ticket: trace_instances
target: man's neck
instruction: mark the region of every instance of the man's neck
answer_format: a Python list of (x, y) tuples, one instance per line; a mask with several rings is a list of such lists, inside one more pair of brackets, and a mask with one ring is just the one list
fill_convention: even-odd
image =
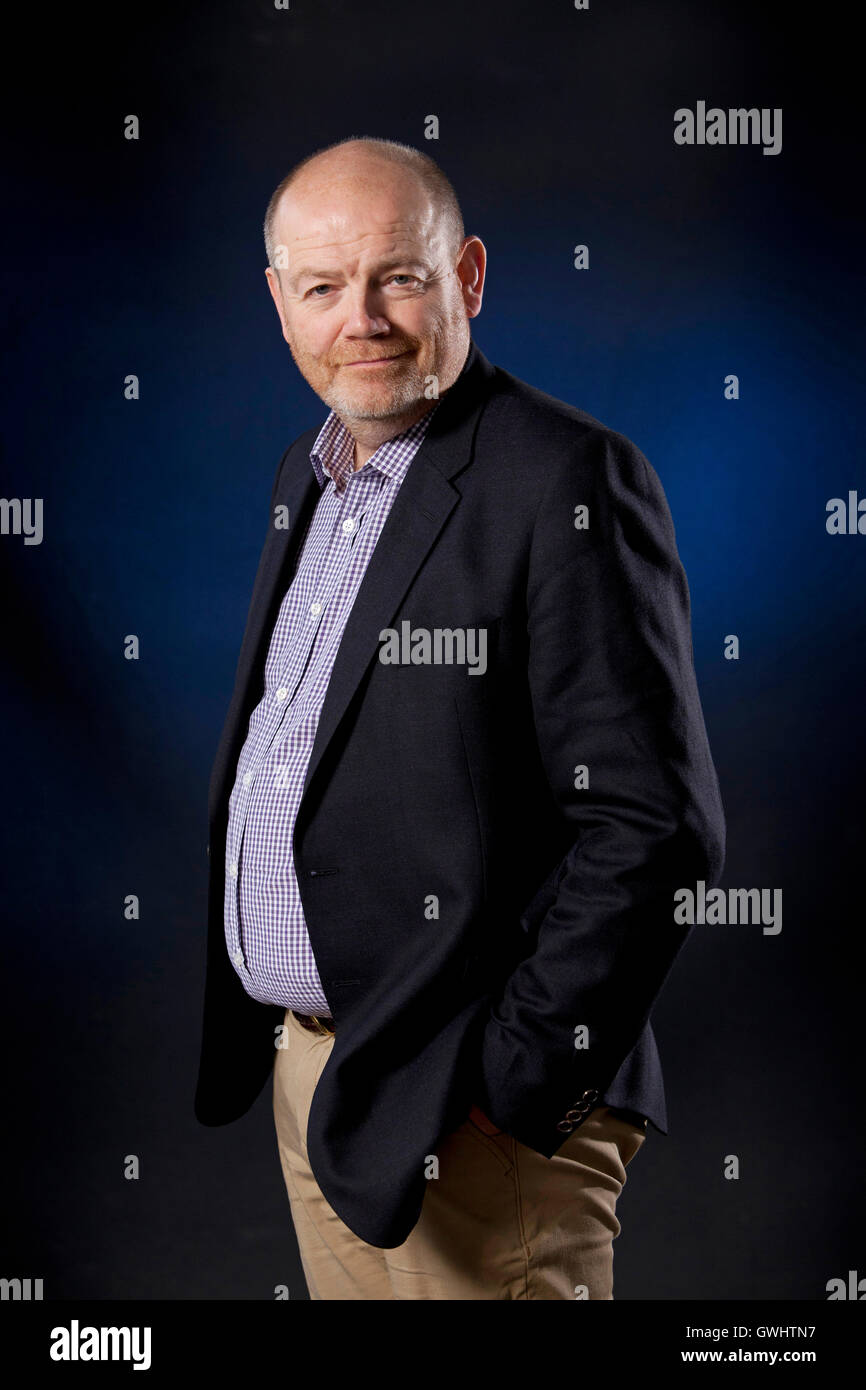
[(346, 425), (355, 440), (353, 468), (355, 472), (366, 463), (383, 443), (401, 434), (411, 426), (419, 421), (436, 405), (438, 401), (424, 399), (398, 417), (390, 417), (384, 420), (370, 420), (358, 422), (355, 426)]

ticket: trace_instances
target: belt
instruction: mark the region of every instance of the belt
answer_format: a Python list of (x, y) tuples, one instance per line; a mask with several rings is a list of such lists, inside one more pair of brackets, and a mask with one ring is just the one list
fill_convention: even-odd
[(326, 1035), (333, 1035), (336, 1030), (332, 1019), (310, 1015), (291, 1010), (294, 1018), (304, 1027), (310, 1031)]

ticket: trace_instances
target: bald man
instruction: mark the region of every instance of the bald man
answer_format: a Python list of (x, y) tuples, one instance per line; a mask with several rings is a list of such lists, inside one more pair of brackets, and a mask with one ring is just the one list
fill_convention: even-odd
[(308, 1291), (312, 1299), (612, 1299), (616, 1203), (650, 1123), (666, 1133), (665, 1091), (649, 1013), (689, 929), (675, 921), (673, 894), (683, 885), (718, 882), (724, 859), (724, 820), (693, 670), (688, 589), (661, 483), (635, 444), (585, 413), (492, 366), (473, 341), (469, 322), (480, 313), (487, 258), (483, 242), (465, 232), (455, 189), (431, 158), (397, 142), (353, 138), (308, 156), (276, 188), (265, 217), (268, 285), (292, 359), (329, 413), (294, 441), (280, 461), (233, 694), (211, 780), (208, 968), (196, 1113), (205, 1125), (227, 1124), (247, 1111), (270, 1076), (279, 1153)]

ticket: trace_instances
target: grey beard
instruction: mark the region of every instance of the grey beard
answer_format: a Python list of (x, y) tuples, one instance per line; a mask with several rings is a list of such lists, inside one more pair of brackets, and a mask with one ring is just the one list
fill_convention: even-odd
[(384, 419), (396, 415), (418, 404), (424, 397), (424, 378), (413, 373), (411, 377), (401, 380), (391, 392), (389, 400), (378, 407), (359, 407), (356, 401), (338, 389), (331, 393), (327, 404), (343, 419), (368, 420)]

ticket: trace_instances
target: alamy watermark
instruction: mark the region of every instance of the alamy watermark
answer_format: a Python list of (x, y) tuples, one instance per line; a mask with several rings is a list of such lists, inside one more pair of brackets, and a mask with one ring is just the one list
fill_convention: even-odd
[(763, 155), (778, 155), (782, 148), (782, 108), (708, 108), (706, 101), (698, 100), (694, 112), (689, 108), (679, 108), (674, 113), (674, 141), (679, 145), (763, 145)]
[(718, 888), (707, 891), (705, 881), (699, 879), (694, 890), (690, 888), (677, 889), (674, 895), (675, 904), (674, 919), (678, 924), (762, 924), (764, 935), (777, 935), (782, 929), (782, 889), (734, 888), (723, 890)]
[(151, 1345), (152, 1329), (148, 1327), (105, 1327), (87, 1326), (81, 1327), (77, 1319), (73, 1319), (69, 1327), (57, 1326), (51, 1330), (50, 1358), (55, 1361), (122, 1361), (133, 1362), (133, 1371), (146, 1370), (151, 1367)]
[(0, 498), (0, 535), (23, 535), (25, 545), (39, 545), (43, 538), (43, 498), (18, 498)]
[(388, 628), (381, 630), (379, 636), (380, 643), (379, 659), (382, 664), (421, 665), (468, 665), (468, 675), (483, 675), (487, 668), (487, 628), (412, 628), (410, 620), (403, 620), (399, 629)]

